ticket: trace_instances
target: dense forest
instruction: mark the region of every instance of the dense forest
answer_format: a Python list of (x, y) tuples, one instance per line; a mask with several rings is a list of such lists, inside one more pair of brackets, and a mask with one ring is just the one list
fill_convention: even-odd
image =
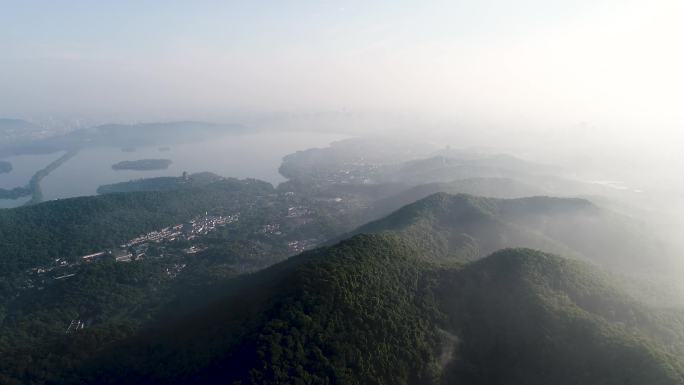
[[(163, 309), (176, 316), (179, 308), (193, 308), (211, 298), (220, 298), (224, 292), (211, 286), (230, 278), (269, 266), (335, 235), (347, 228), (331, 217), (327, 207), (302, 196), (279, 192), (266, 182), (218, 178), (202, 175), (187, 177), (181, 185), (161, 191), (136, 191), (60, 200), (14, 209), (0, 210), (0, 233), (4, 242), (0, 244), (3, 267), (0, 280), (0, 349), (3, 353), (0, 363), (5, 382), (25, 376), (39, 382), (49, 373), (62, 373), (54, 365), (68, 365), (47, 352), (59, 351), (67, 362), (78, 358), (69, 354), (63, 344), (74, 342), (79, 352), (86, 352), (129, 336), (147, 324)], [(114, 258), (127, 252), (118, 245), (147, 232), (183, 223), (206, 214), (233, 216), (236, 220), (192, 240), (171, 240), (149, 245), (143, 258), (123, 264)], [(74, 321), (83, 327), (77, 334), (64, 334)], [(85, 255), (104, 251), (95, 263), (80, 257)], [(21, 376), (7, 373), (25, 372)]]
[[(214, 245), (191, 257), (152, 258), (123, 264), (112, 261), (86, 265), (76, 277), (54, 283), (47, 292), (30, 291), (3, 306), (1, 371), (4, 383), (103, 383), (158, 384), (211, 383), (273, 384), (282, 383), (433, 384), (450, 383), (483, 384), (527, 383), (532, 384), (623, 383), (680, 384), (683, 378), (684, 311), (656, 307), (638, 301), (622, 286), (623, 278), (585, 263), (527, 249), (506, 249), (487, 256), (476, 254), (486, 247), (465, 251), (463, 244), (439, 238), (445, 234), (469, 231), (471, 244), (498, 239), (482, 235), (493, 229), (507, 238), (530, 235), (512, 227), (521, 212), (529, 214), (518, 226), (534, 224), (537, 216), (602, 213), (587, 201), (545, 198), (506, 200), (459, 195), (435, 194), (354, 232), (359, 234), (334, 245), (310, 251), (257, 272), (245, 274), (235, 268), (240, 260), (262, 260), (260, 269), (285, 258), (268, 259), (276, 249), (253, 250), (258, 243), (243, 243), (252, 236), (236, 227), (225, 230), (236, 234), (231, 242), (217, 234)], [(196, 197), (201, 188), (154, 192), (116, 193), (89, 199), (91, 205), (137, 202), (136, 210), (145, 209), (153, 197), (169, 204), (182, 202), (186, 191)], [(208, 189), (208, 198), (218, 191), (238, 197), (243, 190), (273, 193), (272, 187), (252, 182), (228, 180)], [(74, 318), (87, 320), (89, 327), (64, 335), (64, 329)], [(16, 211), (36, 210), (45, 204)]]
[(229, 179), (212, 185), (208, 188), (171, 191), (151, 191), (123, 194), (116, 194), (59, 200), (11, 210), (0, 210), (0, 253), (2, 257), (0, 270), (6, 273), (41, 265), (55, 258), (75, 258), (107, 248), (114, 247), (120, 243), (143, 233), (186, 221), (196, 215), (209, 210), (237, 211), (275, 192), (270, 184), (253, 180), (240, 181)]
[(400, 146), (399, 155), (383, 154), (363, 159), (372, 144), (364, 144), (354, 153), (346, 150), (360, 143), (353, 141), (286, 157), (282, 171), (291, 178), (278, 186), (256, 180), (239, 180), (206, 173), (136, 180), (99, 187), (97, 196), (65, 199), (0, 211), (0, 383), (15, 384), (284, 384), (580, 384), (681, 384), (684, 380), (684, 307), (663, 295), (669, 288), (637, 272), (658, 274), (669, 269), (667, 249), (641, 222), (581, 198), (543, 196), (574, 185), (539, 175), (549, 168), (506, 157)]
[(679, 384), (684, 378), (684, 367), (663, 320), (675, 318), (681, 325), (684, 315), (647, 307), (622, 293), (608, 274), (599, 272), (593, 266), (526, 249), (506, 249), (469, 265), (439, 263), (424, 255), (409, 238), (387, 235), (358, 236), (332, 247), (309, 252), (226, 287), (226, 298), (152, 333), (147, 332), (104, 351), (80, 365), (67, 378), (110, 383), (170, 384), (201, 383), (277, 384), (282, 383), (431, 384), (448, 383), (481, 384), (527, 383), (531, 384), (624, 383)]

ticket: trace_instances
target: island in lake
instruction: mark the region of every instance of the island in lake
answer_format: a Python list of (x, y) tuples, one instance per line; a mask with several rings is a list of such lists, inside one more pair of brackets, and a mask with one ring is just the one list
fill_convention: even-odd
[(122, 161), (111, 166), (113, 170), (138, 170), (142, 171), (155, 170), (160, 170), (167, 169), (171, 165), (172, 161), (168, 159), (140, 159), (142, 160), (128, 161)]
[(4, 161), (0, 160), (0, 174), (4, 173), (8, 173), (12, 171), (13, 168), (11, 163), (7, 161)]

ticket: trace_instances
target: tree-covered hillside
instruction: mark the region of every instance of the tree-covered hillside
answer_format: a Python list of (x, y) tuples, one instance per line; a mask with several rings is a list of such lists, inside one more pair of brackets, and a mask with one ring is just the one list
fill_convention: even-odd
[(593, 273), (595, 267), (527, 249), (508, 249), (466, 266), (437, 264), (410, 242), (393, 234), (358, 236), (334, 246), (305, 254), (235, 283), (226, 298), (154, 334), (149, 332), (95, 356), (70, 375), (70, 380), (139, 384), (224, 383), (257, 384), (299, 383), (304, 384), (515, 384), (681, 384), (684, 379), (684, 366), (658, 324), (659, 310), (643, 306), (620, 292), (604, 273)]
[[(240, 210), (240, 220), (202, 237), (197, 249), (185, 240), (150, 246), (143, 259), (121, 263), (113, 255), (96, 264), (66, 265), (64, 277), (40, 276), (34, 288), (10, 278), (24, 276), (5, 273), (0, 311), (0, 381), (10, 384), (126, 383), (131, 384), (299, 383), (306, 384), (502, 384), (506, 383), (545, 384), (599, 383), (604, 384), (681, 384), (683, 372), (679, 356), (684, 353), (684, 310), (663, 309), (640, 303), (621, 290), (618, 279), (592, 265), (525, 249), (488, 253), (508, 246), (532, 246), (607, 263), (615, 261), (622, 245), (612, 245), (604, 256), (602, 238), (636, 237), (632, 228), (585, 200), (540, 197), (509, 200), (437, 193), (355, 231), (360, 234), (332, 246), (306, 252), (259, 272), (252, 271), (284, 259), (303, 238), (330, 239), (343, 229), (333, 219), (338, 202), (310, 198), (260, 182), (227, 179), (195, 187), (113, 194), (53, 202), (0, 212), (0, 228), (15, 242), (1, 245), (9, 252), (14, 244), (30, 256), (33, 250), (57, 248), (60, 253), (88, 252), (86, 245), (112, 244), (145, 230), (178, 222), (207, 209)], [(47, 242), (28, 245), (29, 234), (44, 234)], [(27, 264), (19, 253), (20, 257), (6, 267), (21, 271)], [(71, 249), (75, 243), (66, 236), (81, 240), (82, 249)]]
[(178, 317), (182, 309), (197, 308), (214, 298), (221, 298), (226, 294), (214, 285), (222, 285), (226, 279), (267, 267), (348, 230), (330, 214), (325, 202), (316, 202), (298, 194), (280, 192), (264, 181), (222, 179), (203, 181), (163, 191), (135, 191), (55, 201), (28, 207), (0, 210), (0, 234), (5, 242), (0, 243), (2, 270), (0, 274), (0, 384), (23, 378), (20, 382), (42, 383), (82, 357), (133, 334), (164, 312), (162, 319)]
[(638, 303), (617, 288), (610, 276), (597, 270), (594, 266), (527, 249), (509, 249), (498, 252), (463, 269), (452, 270), (443, 277), (440, 296), (443, 300), (443, 309), (458, 340), (455, 356), (461, 357), (451, 362), (444, 374), (448, 383), (485, 384), (679, 384), (684, 383), (684, 368), (682, 360), (684, 313), (671, 314), (669, 309), (654, 309)]
[(409, 237), (423, 245), (424, 249), (435, 255), (462, 260), (470, 260), (483, 257), (499, 249), (509, 247), (528, 247), (591, 260), (609, 269), (625, 271), (665, 269), (667, 259), (660, 242), (636, 221), (602, 209), (583, 199), (536, 197), (513, 199), (501, 199), (478, 197), (462, 194), (453, 195), (438, 193), (404, 207), (382, 219), (366, 224), (352, 233), (372, 233), (394, 231)]
[(149, 334), (106, 353), (85, 365), (82, 370), (100, 378), (109, 378), (113, 384), (124, 380), (129, 383), (208, 383), (241, 381), (245, 383), (296, 383), (298, 379), (307, 383), (413, 383), (426, 381), (434, 376), (435, 367), (433, 347), (440, 335), (428, 326), (440, 316), (430, 290), (432, 283), (426, 263), (418, 264), (411, 256), (411, 247), (389, 236), (356, 237), (333, 248), (308, 253), (238, 282), (226, 298), (154, 335)]
[(122, 242), (149, 231), (184, 222), (201, 213), (219, 210), (228, 213), (253, 206), (256, 201), (276, 192), (270, 184), (254, 180), (244, 180), (228, 179), (204, 188), (172, 191), (149, 191), (125, 194), (115, 194), (50, 201), (43, 204), (0, 211), (0, 269), (4, 274), (41, 265), (57, 258), (72, 259), (118, 245)]
[(163, 177), (147, 178), (99, 186), (97, 190), (98, 194), (121, 193), (126, 192), (149, 191), (162, 191), (202, 187), (221, 180), (225, 178), (209, 172), (203, 172), (177, 177)]

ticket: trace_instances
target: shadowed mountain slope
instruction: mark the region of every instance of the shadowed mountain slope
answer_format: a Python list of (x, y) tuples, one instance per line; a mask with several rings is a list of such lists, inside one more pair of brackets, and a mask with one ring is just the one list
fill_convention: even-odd
[(669, 346), (654, 309), (649, 309), (621, 293), (604, 273), (596, 273), (590, 265), (527, 249), (507, 249), (464, 267), (438, 264), (411, 243), (395, 235), (360, 235), (334, 246), (306, 253), (259, 273), (234, 282), (225, 298), (190, 316), (104, 352), (85, 364), (71, 379), (89, 383), (176, 384), (185, 383), (212, 384), (225, 383), (258, 384), (298, 383), (305, 384), (508, 384), (512, 383), (537, 384), (682, 384), (684, 370), (674, 348)]

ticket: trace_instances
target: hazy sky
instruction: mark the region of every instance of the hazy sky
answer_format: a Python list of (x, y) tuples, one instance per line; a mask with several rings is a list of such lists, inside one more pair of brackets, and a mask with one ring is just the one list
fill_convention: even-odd
[(606, 132), (653, 129), (666, 133), (677, 132), (684, 124), (684, 22), (684, 0), (576, 0), (572, 1), (532, 0), (411, 1), (405, 0), (355, 1), (85, 1), (0, 0), (0, 116), (39, 118), (48, 116), (83, 117), (99, 120), (228, 119), (235, 113), (351, 111), (412, 114), (481, 125), (531, 127), (578, 127), (585, 135), (597, 127)]

